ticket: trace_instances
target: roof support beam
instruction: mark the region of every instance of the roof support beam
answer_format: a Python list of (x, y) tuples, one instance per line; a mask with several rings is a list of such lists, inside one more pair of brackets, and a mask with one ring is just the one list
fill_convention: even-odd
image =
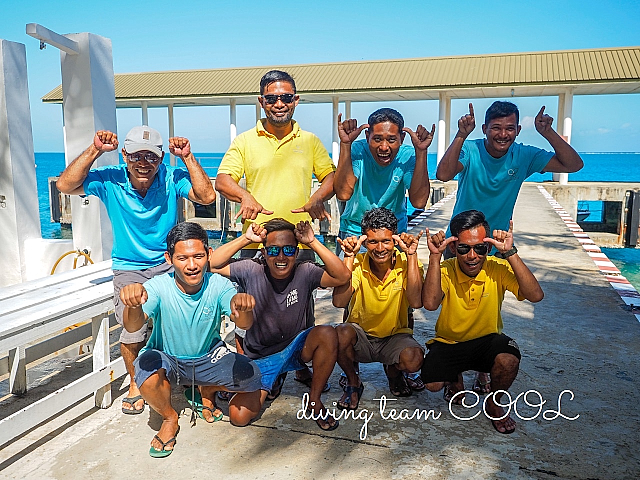
[(437, 161), (438, 165), (444, 154), (449, 143), (450, 133), (451, 102), (451, 98), (444, 92), (440, 92), (439, 97), (439, 112), (437, 142)]
[(338, 129), (337, 123), (338, 121), (337, 119), (339, 111), (339, 97), (335, 95), (332, 99), (332, 138), (332, 159), (335, 165), (337, 166), (339, 154), (339, 138), (337, 129)]
[(26, 33), (31, 36), (41, 41), (40, 49), (44, 49), (45, 44), (49, 44), (70, 55), (76, 55), (80, 53), (79, 43), (69, 38), (58, 34), (36, 23), (31, 23), (26, 25)]

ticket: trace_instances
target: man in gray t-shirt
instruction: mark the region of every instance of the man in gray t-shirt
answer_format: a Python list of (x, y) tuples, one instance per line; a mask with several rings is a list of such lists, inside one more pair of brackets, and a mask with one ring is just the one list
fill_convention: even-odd
[[(216, 249), (210, 257), (211, 270), (235, 281), (243, 292), (250, 294), (255, 298), (252, 327), (247, 331), (244, 343), (245, 354), (255, 361), (262, 373), (261, 404), (266, 400), (278, 377), (289, 371), (300, 370), (307, 362), (312, 361), (313, 372), (308, 409), (321, 429), (327, 431), (337, 429), (338, 421), (329, 415), (320, 398), (322, 390), (332, 372), (337, 358), (338, 340), (336, 332), (330, 325), (314, 326), (314, 319), (310, 309), (313, 290), (318, 287), (336, 287), (350, 282), (351, 274), (338, 257), (318, 241), (309, 222), (299, 222), (296, 226), (284, 219), (278, 218), (267, 221), (263, 226), (253, 223), (241, 237)], [(250, 259), (228, 264), (234, 254), (250, 243), (263, 243), (262, 258), (259, 262)], [(312, 263), (295, 263), (298, 252), (298, 242), (304, 244), (317, 254), (324, 263), (324, 268)]]

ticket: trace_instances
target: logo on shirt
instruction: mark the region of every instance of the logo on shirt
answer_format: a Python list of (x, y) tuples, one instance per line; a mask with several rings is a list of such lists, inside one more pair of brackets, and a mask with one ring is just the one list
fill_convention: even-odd
[(512, 177), (517, 175), (518, 171), (518, 168), (512, 168), (507, 171), (508, 175)]
[(300, 145), (295, 145), (293, 148), (293, 153), (301, 154), (305, 153)]
[(288, 307), (298, 302), (298, 294), (297, 289), (293, 289), (287, 294), (286, 301), (286, 307)]
[(395, 183), (400, 183), (401, 179), (400, 176), (396, 175), (394, 177), (393, 175), (392, 181)]

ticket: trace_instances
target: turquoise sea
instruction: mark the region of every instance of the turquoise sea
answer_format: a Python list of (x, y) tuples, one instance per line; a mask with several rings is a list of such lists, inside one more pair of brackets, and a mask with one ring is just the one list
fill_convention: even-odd
[[(586, 165), (581, 171), (570, 175), (570, 179), (575, 181), (640, 182), (640, 152), (630, 153), (620, 153), (606, 152), (604, 153), (580, 153)], [(35, 153), (36, 171), (42, 233), (43, 238), (70, 238), (71, 232), (66, 229), (61, 229), (60, 224), (50, 223), (48, 188), (48, 177), (58, 176), (65, 167), (64, 153)], [(624, 249), (608, 248), (603, 250), (611, 260), (634, 285), (640, 291), (640, 249)], [(204, 153), (196, 155), (210, 177), (215, 176), (223, 153)], [(428, 161), (429, 173), (431, 178), (435, 178), (436, 154), (429, 154)], [(534, 175), (528, 180), (536, 182), (551, 181), (551, 173)]]

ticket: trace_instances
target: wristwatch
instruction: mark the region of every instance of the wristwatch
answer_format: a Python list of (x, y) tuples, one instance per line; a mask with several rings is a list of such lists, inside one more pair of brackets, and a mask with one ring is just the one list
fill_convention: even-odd
[(515, 245), (512, 248), (504, 252), (497, 252), (494, 256), (501, 259), (505, 259), (517, 253), (518, 251)]

